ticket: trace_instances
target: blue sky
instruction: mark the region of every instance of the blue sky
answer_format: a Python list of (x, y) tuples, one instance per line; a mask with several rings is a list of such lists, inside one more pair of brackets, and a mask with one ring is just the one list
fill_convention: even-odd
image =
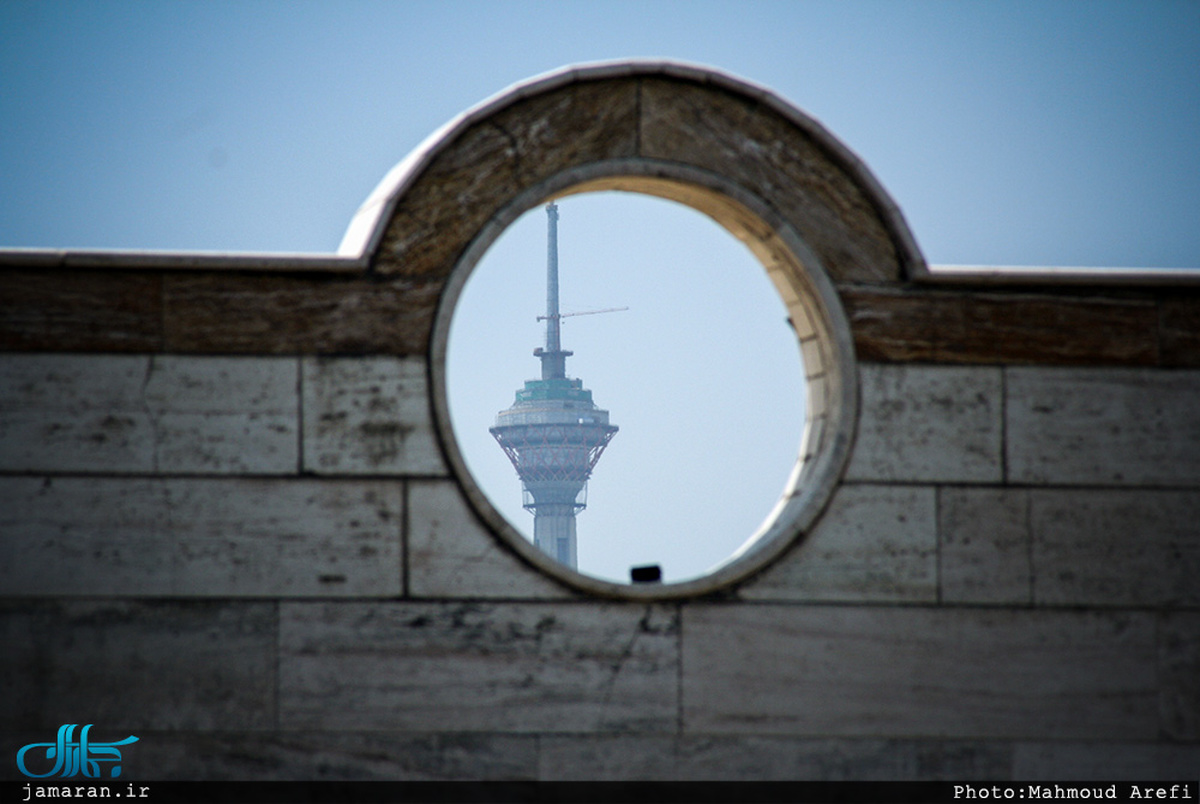
[(716, 66), (768, 86), (817, 118), (861, 156), (901, 206), (931, 263), (1200, 266), (1200, 80), (1200, 3), (1153, 2), (702, 2), (281, 2), (80, 2), (4, 0), (0, 9), (0, 245), (331, 251), (352, 214), (382, 175), (437, 125), (511, 83), (569, 63), (630, 56), (671, 57)]
[[(331, 252), (356, 209), (387, 170), (444, 121), (513, 83), (567, 64), (623, 57), (666, 57), (715, 66), (769, 87), (816, 118), (860, 156), (898, 203), (930, 263), (1200, 268), (1200, 2), (826, 2), (780, 1), (340, 2), (80, 2), (4, 0), (0, 10), (0, 246)], [(596, 472), (590, 509), (580, 517), (581, 551), (585, 524), (612, 542), (631, 525), (604, 523), (602, 499), (638, 500), (647, 523), (664, 499), (698, 506), (719, 487), (727, 500), (759, 499), (763, 487), (714, 474), (606, 489), (601, 477), (621, 475), (620, 452), (653, 442), (639, 418), (652, 404), (629, 394), (605, 355), (619, 335), (679, 342), (674, 382), (656, 382), (650, 365), (625, 363), (632, 386), (661, 388), (657, 406), (697, 395), (722, 399), (681, 429), (694, 434), (739, 414), (738, 400), (682, 385), (688, 358), (711, 349), (681, 312), (664, 313), (659, 296), (604, 272), (654, 253), (656, 239), (697, 240), (710, 224), (645, 199), (614, 207), (582, 199), (562, 207), (564, 309), (630, 305), (630, 312), (573, 320), (563, 338), (577, 354), (569, 364), (623, 428)], [(529, 250), (530, 279), (515, 280), (517, 256), (484, 263), (473, 285), (484, 287), (486, 272), (498, 271), (527, 330), (514, 330), (521, 346), (510, 367), (471, 352), (472, 328), (456, 319), (450, 374), (472, 378), (465, 393), (493, 413), (537, 367), (529, 352), (541, 342), (527, 290), (541, 275), (545, 214), (537, 212), (508, 248)], [(731, 386), (754, 387), (799, 370), (786, 342), (721, 365)], [(714, 310), (700, 282), (677, 283), (659, 258), (660, 286), (680, 287), (681, 310)], [(764, 342), (736, 311), (757, 297), (752, 280), (745, 299), (727, 299), (730, 328), (723, 336), (740, 344)], [(795, 422), (796, 405), (780, 404), (778, 412), (755, 406), (752, 419)], [(756, 501), (738, 523), (714, 526), (727, 538), (767, 511)], [(763, 424), (764, 444), (791, 444), (796, 434)], [(682, 435), (665, 454), (692, 463), (694, 446)], [(765, 456), (769, 476), (767, 497), (777, 493), (784, 474)], [(656, 526), (678, 542), (700, 524)], [(730, 504), (694, 513), (699, 524), (727, 515)], [(712, 261), (688, 254), (691, 271), (713, 270)], [(714, 270), (733, 270), (741, 255), (728, 253)], [(696, 552), (686, 544), (665, 548), (672, 557)], [(758, 308), (751, 318), (774, 320), (775, 310)], [(598, 250), (612, 244), (633, 249), (606, 255)], [(663, 435), (673, 428), (662, 421), (648, 429)], [(742, 444), (755, 457), (771, 448)]]

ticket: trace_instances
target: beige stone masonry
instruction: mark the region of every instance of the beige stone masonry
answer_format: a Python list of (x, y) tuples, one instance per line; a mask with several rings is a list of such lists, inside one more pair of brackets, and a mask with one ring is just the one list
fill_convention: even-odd
[(1196, 638), (1200, 631), (1200, 612), (1170, 612), (1161, 616), (1159, 630), (1159, 646), (1160, 712), (1163, 735), (1172, 741), (1191, 742), (1192, 757), (1200, 758), (1200, 720), (1200, 641)]
[(166, 473), (289, 474), (296, 472), (299, 462), (298, 405), (298, 366), (293, 359), (151, 356), (143, 394), (158, 444), (155, 459), (157, 470)]
[(1033, 599), (1038, 605), (1140, 606), (1200, 608), (1200, 493), (1189, 491), (1068, 490), (1036, 490), (1029, 493), (1033, 570)]
[(1032, 566), (1028, 492), (1020, 489), (947, 487), (938, 490), (940, 599), (947, 603), (969, 603), (1026, 605), (1032, 602)]
[(1192, 370), (1160, 371), (1145, 369), (1078, 369), (1008, 368), (1006, 398), (1008, 473), (1010, 482), (1057, 485), (1154, 486), (1200, 486), (1200, 372)]
[[(1073, 742), (1042, 742), (1020, 743), (1015, 746), (1010, 779), (1029, 783), (1044, 782), (1053, 791), (1053, 785), (1067, 779), (1098, 780), (1118, 780), (1144, 783), (1148, 780), (1191, 780), (1200, 764), (1200, 746), (1138, 742)], [(1125, 796), (1130, 788), (1123, 784), (1117, 794)]]
[(532, 81), (467, 112), (438, 132), (393, 170), (361, 208), (338, 251), (349, 256), (378, 249), (375, 265), (378, 270), (425, 278), (444, 277), (472, 236), (484, 227), (493, 211), (531, 187), (582, 167), (633, 158), (674, 162), (725, 178), (764, 198), (777, 199), (776, 208), (815, 251), (835, 279), (861, 281), (895, 280), (924, 263), (897, 207), (857, 158), (816, 122), (763, 89), (726, 75), (667, 62), (644, 62), (637, 65), (598, 65)]
[(652, 606), (612, 604), (419, 603), (369, 604), (282, 603), (280, 611), (280, 718), (283, 729), (343, 729), (536, 732), (663, 732), (675, 728), (677, 708), (678, 620), (674, 610)]
[(137, 750), (137, 766), (154, 769), (154, 780), (192, 781), (198, 778), (216, 781), (372, 781), (457, 782), (486, 779), (511, 781), (537, 779), (538, 736), (526, 735), (428, 732), (423, 733), (378, 731), (340, 732), (317, 729), (304, 731), (220, 732), (145, 732)]
[(683, 609), (683, 725), (685, 731), (752, 734), (920, 736), (1025, 739), (1097, 739), (1154, 740), (1159, 734), (1154, 615), (1124, 612), (1108, 614), (1009, 610), (856, 607), (696, 606)]
[(1011, 765), (1012, 745), (1001, 742), (871, 738), (859, 739), (745, 735), (655, 736), (633, 735), (555, 735), (542, 738), (539, 759), (539, 778), (550, 781), (642, 780), (731, 781), (792, 781), (800, 779), (819, 779), (833, 781), (883, 781), (940, 779), (957, 781), (1007, 778)]
[[(275, 644), (277, 629), (276, 604), (269, 602), (211, 600), (202, 602), (93, 600), (24, 602), (18, 607), (0, 600), (0, 634), (20, 638), (4, 641), (5, 655), (0, 667), (7, 690), (21, 690), (23, 694), (0, 696), (0, 722), (6, 730), (20, 729), (31, 736), (44, 732), (46, 722), (77, 723), (81, 711), (105, 729), (141, 735), (148, 731), (265, 731), (276, 726)], [(13, 762), (6, 778), (20, 778)]]
[(523, 561), (499, 542), (479, 520), (455, 485), (449, 481), (411, 481), (409, 487), (407, 569), (409, 595), (419, 598), (478, 598), (563, 599), (577, 596), (567, 588), (555, 583)]
[(387, 357), (341, 358), (306, 358), (302, 360), (303, 386), (304, 469), (321, 475), (444, 475), (447, 471), (433, 431), (425, 364), (420, 359)]
[(1000, 369), (992, 368), (859, 364), (862, 408), (854, 452), (846, 472), (846, 479), (863, 481), (984, 483), (1002, 480), (1002, 421), (1003, 399)]
[(0, 587), (9, 595), (202, 596), (394, 596), (401, 592), (400, 544), (402, 509), (400, 484), (392, 482), (243, 479), (130, 479), (82, 477), (0, 478)]
[(835, 280), (874, 281), (899, 279), (901, 271), (895, 248), (869, 196), (817, 141), (797, 131), (794, 123), (764, 104), (705, 86), (656, 76), (641, 81), (641, 155), (652, 158), (677, 159), (682, 153), (694, 164), (776, 200), (780, 210), (812, 248), (818, 252)]
[(934, 489), (926, 487), (843, 485), (832, 499), (828, 510), (813, 532), (775, 564), (739, 589), (740, 597), (751, 600), (911, 602), (937, 600), (937, 531)]
[(942, 600), (949, 603), (1035, 605), (1039, 607), (1200, 607), (1200, 595), (1195, 580), (1200, 571), (1200, 542), (1196, 537), (1200, 511), (1200, 496), (1191, 490), (946, 488), (939, 490), (940, 579)]
[(0, 470), (43, 472), (104, 472), (234, 474), (294, 474), (298, 466), (298, 421), (297, 368), (295, 359), (51, 354), (0, 354)]
[(110, 471), (149, 472), (154, 469), (155, 433), (143, 391), (149, 363), (147, 357), (123, 356), (0, 354), (0, 467), (9, 471)]

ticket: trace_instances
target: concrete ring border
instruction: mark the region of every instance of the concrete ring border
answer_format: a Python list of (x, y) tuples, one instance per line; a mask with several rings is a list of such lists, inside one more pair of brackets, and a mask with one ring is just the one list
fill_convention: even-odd
[[(667, 599), (712, 593), (755, 574), (785, 552), (813, 526), (838, 485), (853, 442), (858, 410), (857, 375), (849, 326), (833, 286), (821, 262), (769, 201), (720, 174), (679, 161), (634, 156), (575, 164), (517, 191), (494, 207), (450, 270), (436, 311), (430, 349), (430, 383), (436, 429), (452, 469), (470, 503), (500, 541), (528, 563), (576, 590), (623, 599)], [(541, 552), (522, 536), (493, 508), (466, 468), (449, 423), (444, 373), (449, 327), (456, 301), (475, 265), (503, 230), (527, 210), (561, 195), (604, 189), (633, 191), (673, 199), (707, 214), (749, 246), (766, 268), (794, 317), (807, 323), (797, 327), (805, 357), (809, 401), (804, 442), (783, 496), (760, 531), (752, 535), (738, 552), (705, 576), (678, 583), (635, 586), (605, 581), (569, 569)], [(376, 250), (398, 201), (439, 153), (450, 147), (460, 132), (523, 98), (542, 94), (581, 80), (656, 74), (680, 77), (747, 95), (783, 114), (807, 136), (820, 141), (868, 195), (893, 239), (902, 268), (910, 273), (924, 264), (899, 211), (856, 156), (812, 120), (767, 91), (716, 71), (671, 62), (624, 62), (563, 70), (512, 88), (446, 124), (388, 174), (352, 221), (339, 253), (366, 255)]]
[[(628, 599), (665, 599), (710, 594), (758, 572), (792, 546), (815, 522), (837, 486), (853, 440), (858, 410), (857, 375), (849, 326), (831, 281), (810, 248), (758, 197), (716, 175), (684, 165), (641, 157), (598, 162), (566, 170), (516, 195), (483, 228), (457, 262), (444, 289), (433, 331), (431, 365), (435, 421), (450, 463), (469, 500), (495, 534), (526, 561), (572, 587), (598, 595)], [(805, 340), (805, 369), (808, 391), (804, 440), (784, 493), (759, 532), (752, 534), (736, 553), (706, 575), (676, 583), (644, 585), (617, 584), (573, 571), (536, 548), (498, 513), (472, 479), (451, 430), (445, 379), (446, 348), (454, 307), (474, 267), (504, 230), (526, 211), (554, 198), (601, 190), (625, 190), (676, 200), (709, 216), (752, 248), (777, 285), (785, 280), (792, 289), (792, 300), (784, 299), (794, 320), (803, 315), (810, 323), (814, 335)], [(762, 257), (769, 252), (772, 267)]]

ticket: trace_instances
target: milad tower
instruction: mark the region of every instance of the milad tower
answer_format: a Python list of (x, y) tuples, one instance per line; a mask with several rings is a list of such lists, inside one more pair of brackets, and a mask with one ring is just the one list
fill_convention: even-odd
[(546, 314), (537, 318), (546, 321), (545, 347), (533, 351), (541, 362), (541, 380), (527, 380), (510, 408), (499, 412), (490, 431), (510, 459), (522, 483), (524, 507), (534, 514), (534, 543), (539, 549), (572, 568), (577, 568), (576, 515), (586, 507), (586, 489), (589, 476), (618, 427), (609, 423), (609, 414), (594, 404), (591, 391), (583, 388), (582, 380), (566, 377), (565, 360), (572, 352), (561, 349), (560, 328), (563, 315), (558, 312), (557, 205), (548, 204), (547, 288)]

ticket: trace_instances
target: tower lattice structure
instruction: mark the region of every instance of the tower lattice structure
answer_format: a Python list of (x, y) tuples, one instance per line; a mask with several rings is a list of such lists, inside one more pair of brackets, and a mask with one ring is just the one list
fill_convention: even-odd
[(586, 507), (587, 479), (618, 427), (609, 423), (609, 412), (598, 408), (580, 380), (566, 377), (565, 359), (573, 353), (561, 348), (561, 317), (558, 304), (557, 207), (552, 203), (547, 206), (548, 228), (546, 316), (539, 316), (546, 321), (546, 345), (533, 351), (541, 362), (541, 378), (524, 382), (511, 407), (499, 412), (490, 430), (512, 463), (522, 483), (523, 506), (534, 514), (534, 543), (540, 549), (572, 568), (577, 568), (576, 515)]

